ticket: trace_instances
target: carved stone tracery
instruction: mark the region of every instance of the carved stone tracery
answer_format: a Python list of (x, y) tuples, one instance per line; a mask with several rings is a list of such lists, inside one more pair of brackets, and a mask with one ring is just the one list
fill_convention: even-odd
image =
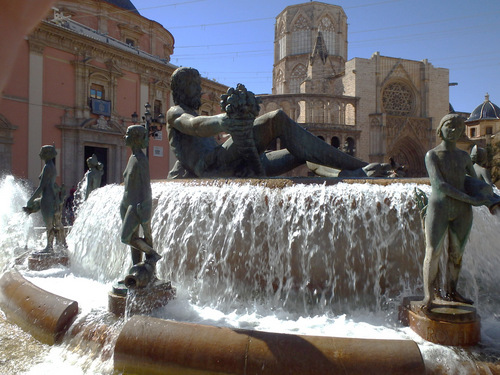
[(415, 108), (415, 96), (410, 88), (405, 84), (401, 82), (394, 82), (387, 85), (383, 91), (382, 98), (382, 106), (385, 112), (390, 115), (399, 116), (409, 116), (413, 115)]

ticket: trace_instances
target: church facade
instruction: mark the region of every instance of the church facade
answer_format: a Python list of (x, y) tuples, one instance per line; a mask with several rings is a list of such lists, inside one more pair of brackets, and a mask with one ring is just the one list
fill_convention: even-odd
[[(125, 145), (123, 137), (129, 125), (142, 122), (146, 103), (150, 104), (152, 118), (158, 118), (172, 105), (170, 76), (177, 67), (169, 62), (174, 48), (174, 36), (159, 23), (141, 16), (129, 0), (61, 0), (26, 39), (17, 58), (17, 62), (0, 98), (0, 174), (7, 173), (28, 180), (36, 187), (42, 166), (39, 154), (42, 145), (54, 145), (57, 150), (56, 164), (59, 184), (64, 183), (68, 188), (77, 184), (83, 178), (87, 166), (85, 160), (95, 153), (104, 166), (103, 183), (120, 183), (130, 151)], [(159, 132), (151, 133), (148, 151), (152, 179), (165, 179), (176, 157), (171, 153), (165, 128)], [(202, 78), (203, 97), (200, 114), (220, 114), (219, 98), (228, 88), (224, 85)]]
[[(397, 163), (406, 165), (408, 176), (425, 176), (424, 155), (437, 142), (435, 131), (441, 118), (449, 112), (449, 69), (437, 68), (426, 60), (418, 61), (383, 56), (376, 52), (368, 59), (358, 57), (347, 61), (348, 43), (347, 17), (343, 9), (339, 6), (314, 1), (287, 7), (276, 18), (272, 95), (263, 95), (262, 113), (280, 108), (301, 125), (330, 144), (356, 157), (371, 162), (388, 162), (392, 157)], [(303, 169), (296, 174), (306, 174), (307, 170)]]

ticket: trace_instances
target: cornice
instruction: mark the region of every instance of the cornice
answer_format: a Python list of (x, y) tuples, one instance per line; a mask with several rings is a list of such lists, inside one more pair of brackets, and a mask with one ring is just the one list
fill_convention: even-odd
[[(39, 48), (49, 47), (64, 51), (77, 56), (82, 56), (86, 59), (95, 59), (103, 62), (112, 61), (119, 62), (119, 67), (120, 71), (122, 69), (141, 74), (148, 74), (154, 76), (159, 76), (165, 74), (172, 73), (176, 67), (166, 63), (161, 63), (157, 61), (140, 56), (137, 54), (116, 48), (111, 45), (102, 42), (48, 23), (43, 21), (28, 38), (30, 44)], [(117, 67), (118, 63), (113, 65)]]

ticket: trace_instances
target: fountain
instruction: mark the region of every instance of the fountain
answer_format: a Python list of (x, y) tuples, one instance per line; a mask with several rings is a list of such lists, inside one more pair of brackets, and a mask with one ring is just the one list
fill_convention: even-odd
[[(207, 338), (201, 353), (212, 353), (207, 341), (239, 340), (248, 336), (256, 343), (264, 341), (270, 343), (285, 333), (290, 346), (314, 342), (317, 348), (334, 347), (331, 338), (366, 340), (375, 348), (396, 343), (417, 344), (428, 372), (472, 374), (498, 370), (500, 327), (497, 314), (500, 298), (496, 292), (500, 262), (498, 251), (500, 219), (483, 207), (474, 208), (474, 222), (465, 254), (461, 281), (464, 293), (475, 300), (481, 319), (482, 338), (479, 345), (466, 349), (444, 347), (426, 341), (398, 322), (398, 308), (403, 296), (422, 294), (422, 263), (424, 255), (424, 239), (418, 211), (413, 202), (414, 187), (430, 192), (426, 181), (393, 180), (351, 181), (311, 178), (298, 181), (281, 179), (220, 180), (191, 180), (152, 183), (153, 213), (151, 224), (157, 250), (163, 257), (157, 266), (158, 277), (170, 280), (177, 286), (178, 297), (152, 313), (152, 317), (117, 318), (107, 312), (107, 293), (115, 280), (125, 274), (130, 266), (128, 251), (120, 239), (121, 218), (118, 210), (124, 186), (111, 185), (95, 190), (83, 204), (67, 238), (70, 266), (30, 272), (25, 265), (15, 266), (22, 277), (36, 286), (69, 300), (78, 302), (79, 311), (73, 323), (54, 345), (32, 340), (30, 334), (15, 331), (19, 345), (10, 348), (6, 358), (17, 358), (23, 373), (34, 374), (56, 368), (67, 373), (112, 374), (115, 364), (124, 365), (133, 353), (122, 345), (137, 326), (156, 327), (157, 321), (184, 326), (178, 339), (187, 339), (191, 324), (203, 325)], [(1, 270), (4, 275), (12, 268), (14, 259), (25, 245), (36, 246), (44, 240), (32, 235), (20, 208), (28, 196), (23, 184), (10, 175), (0, 181), (0, 220)], [(12, 324), (0, 313), (0, 333)], [(210, 329), (220, 327), (216, 332), (229, 331), (236, 336), (217, 337)], [(256, 347), (263, 359), (279, 352), (262, 351)], [(296, 355), (289, 351), (282, 359), (297, 361)], [(401, 352), (390, 357), (398, 364)], [(0, 371), (8, 365), (8, 361), (0, 362)], [(144, 355), (140, 359), (146, 362), (152, 358)], [(162, 330), (178, 328), (162, 325)], [(165, 345), (168, 335), (160, 335)]]

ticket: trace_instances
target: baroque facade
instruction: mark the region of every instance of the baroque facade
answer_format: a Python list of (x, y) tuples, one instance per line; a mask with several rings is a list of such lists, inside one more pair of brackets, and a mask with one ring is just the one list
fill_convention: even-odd
[[(123, 140), (126, 128), (133, 123), (131, 113), (137, 113), (141, 118), (146, 103), (151, 104), (151, 114), (156, 118), (171, 106), (170, 76), (177, 67), (169, 62), (174, 46), (174, 39), (171, 33), (156, 22), (141, 16), (130, 1), (67, 0), (57, 2), (54, 11), (45, 18), (28, 37), (18, 57), (16, 66), (2, 94), (0, 105), (0, 167), (2, 172), (28, 179), (36, 186), (42, 165), (38, 153), (42, 145), (54, 144), (58, 152), (56, 164), (59, 175), (58, 182), (70, 186), (75, 186), (85, 173), (87, 157), (95, 153), (106, 168), (103, 183), (119, 183), (129, 155)], [(166, 178), (175, 160), (169, 149), (167, 137), (164, 130), (151, 137), (148, 151), (152, 179)], [(219, 113), (218, 98), (228, 87), (203, 78), (203, 104), (199, 112), (207, 114)]]
[[(340, 6), (313, 1), (287, 7), (276, 18), (274, 50), (273, 87), (272, 94), (263, 96), (262, 113), (280, 108), (301, 125), (335, 147), (339, 147), (349, 154), (370, 162), (389, 162), (391, 158), (407, 167), (408, 176), (422, 176), (426, 174), (424, 163), (425, 152), (436, 144), (435, 130), (441, 118), (449, 112), (448, 69), (436, 68), (426, 60), (416, 61), (382, 56), (376, 52), (370, 59), (356, 58), (347, 61), (347, 16)], [(303, 169), (296, 174), (308, 173)]]

